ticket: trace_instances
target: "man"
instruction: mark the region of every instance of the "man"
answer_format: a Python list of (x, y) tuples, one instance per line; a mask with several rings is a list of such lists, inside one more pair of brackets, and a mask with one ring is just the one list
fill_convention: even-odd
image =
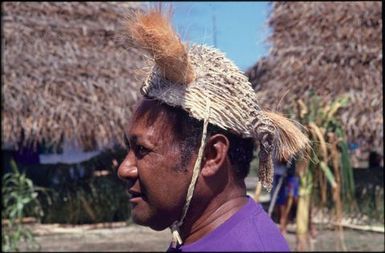
[(307, 146), (307, 139), (289, 120), (275, 113), (262, 111), (256, 103), (254, 91), (247, 79), (232, 62), (217, 50), (205, 46), (197, 45), (186, 47), (172, 29), (168, 18), (156, 9), (145, 13), (140, 13), (127, 24), (126, 32), (133, 46), (146, 50), (153, 59), (155, 64), (141, 91), (144, 96), (136, 108), (127, 130), (128, 153), (118, 170), (119, 177), (128, 182), (133, 221), (160, 231), (170, 226), (173, 239), (168, 251), (289, 251), (287, 243), (260, 205), (246, 195), (246, 188), (244, 180), (248, 173), (255, 142), (259, 142), (259, 178), (263, 186), (270, 190), (272, 178), (272, 156), (288, 157)]
[(287, 170), (287, 161), (283, 161), (275, 160), (273, 163), (274, 168), (274, 172), (272, 189), (270, 198), (270, 202), (268, 212), (269, 216), (274, 220), (278, 220), (281, 225), (282, 215), (284, 212), (285, 198), (286, 200), (285, 191), (285, 185)]
[(299, 186), (300, 186), (299, 177), (296, 171), (296, 162), (293, 158), (288, 167), (287, 172), (285, 176), (283, 190), (284, 190), (283, 194), (283, 201), (281, 201), (280, 224), (280, 230), (283, 235), (285, 235), (287, 231), (287, 226), (290, 218), (290, 214), (294, 203), (294, 207), (297, 207), (298, 202)]

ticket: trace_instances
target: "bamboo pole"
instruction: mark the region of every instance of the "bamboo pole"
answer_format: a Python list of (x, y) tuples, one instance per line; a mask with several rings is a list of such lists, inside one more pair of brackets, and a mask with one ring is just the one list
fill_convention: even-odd
[(370, 232), (385, 233), (385, 229), (384, 226), (379, 226), (365, 225), (361, 225), (353, 224), (347, 221), (342, 220), (340, 223), (327, 221), (314, 220), (314, 223), (319, 224), (325, 225), (340, 226), (348, 228), (357, 230)]
[(309, 241), (310, 241), (308, 228), (309, 222), (309, 212), (311, 203), (310, 199), (312, 188), (312, 180), (311, 173), (308, 168), (309, 160), (297, 160), (297, 168), (298, 174), (300, 178), (300, 184), (298, 201), (296, 219), (296, 228), (297, 226), (296, 235), (296, 251), (305, 251), (309, 250), (309, 245), (310, 247)]
[(335, 133), (328, 133), (328, 138), (331, 145), (331, 149), (330, 153), (332, 157), (332, 161), (334, 172), (335, 181), (336, 181), (335, 187), (332, 188), (333, 192), (333, 200), (335, 203), (335, 210), (337, 229), (336, 229), (339, 240), (337, 240), (337, 250), (348, 251), (344, 242), (344, 237), (343, 228), (341, 225), (343, 214), (343, 207), (340, 194), (341, 188), (340, 166), (339, 165), (340, 157), (339, 152), (337, 148), (338, 139)]

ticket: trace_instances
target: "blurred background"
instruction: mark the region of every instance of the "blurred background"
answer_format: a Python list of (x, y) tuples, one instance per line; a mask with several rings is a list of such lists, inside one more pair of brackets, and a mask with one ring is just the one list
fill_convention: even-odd
[[(133, 224), (130, 219), (130, 209), (123, 183), (117, 178), (116, 171), (126, 152), (124, 144), (124, 132), (134, 104), (139, 98), (138, 90), (148, 68), (146, 58), (135, 49), (127, 47), (117, 36), (122, 20), (133, 11), (155, 4), (143, 2), (6, 2), (1, 4), (2, 22), (2, 116), (2, 251), (165, 251), (171, 238), (169, 231), (156, 232)], [(249, 195), (261, 203), (288, 240), (292, 250), (384, 251), (383, 130), (382, 47), (382, 2), (173, 2), (173, 24), (183, 40), (215, 46), (224, 52), (247, 75), (255, 90), (260, 105), (265, 108), (278, 111), (303, 124), (312, 142), (311, 160), (298, 160), (291, 176), (298, 180), (297, 196), (288, 196), (282, 207), (286, 216), (275, 211), (279, 205), (276, 195), (259, 190), (257, 180), (257, 157), (253, 160), (249, 175), (246, 180)], [(296, 232), (298, 224), (307, 224), (303, 233)], [(279, 187), (286, 189), (287, 179)]]

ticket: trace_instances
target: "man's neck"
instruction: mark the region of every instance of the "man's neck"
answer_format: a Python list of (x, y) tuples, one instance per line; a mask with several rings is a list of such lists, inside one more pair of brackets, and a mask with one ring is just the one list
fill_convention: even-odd
[(247, 203), (246, 192), (245, 187), (237, 187), (236, 189), (232, 189), (227, 191), (225, 190), (208, 204), (198, 218), (194, 219), (195, 221), (191, 222), (191, 219), (186, 221), (181, 230), (184, 243), (184, 244), (188, 244), (196, 241), (203, 237), (218, 227), (222, 224), (227, 220)]

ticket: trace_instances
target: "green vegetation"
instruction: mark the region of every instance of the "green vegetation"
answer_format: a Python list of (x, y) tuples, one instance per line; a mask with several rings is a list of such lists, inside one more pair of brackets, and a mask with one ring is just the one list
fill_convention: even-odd
[[(119, 221), (128, 221), (130, 216), (130, 208), (125, 187), (124, 182), (118, 179), (116, 170), (118, 165), (123, 159), (127, 150), (116, 148), (107, 150), (88, 160), (77, 164), (49, 164), (29, 166), (28, 171), (34, 171), (36, 180), (48, 189), (44, 195), (40, 194), (39, 198), (44, 214), (41, 219), (41, 223), (85, 224)], [(101, 176), (99, 172), (103, 172)]]
[(10, 165), (11, 172), (4, 174), (2, 180), (3, 208), (2, 217), (3, 221), (2, 246), (2, 251), (20, 251), (20, 242), (24, 240), (29, 250), (38, 250), (39, 246), (34, 237), (31, 230), (22, 223), (24, 217), (33, 217), (40, 222), (45, 223), (80, 224), (86, 224), (103, 222), (124, 221), (129, 222), (130, 214), (130, 208), (124, 183), (118, 179), (116, 172), (117, 166), (127, 153), (124, 149), (114, 149), (104, 151), (99, 155), (89, 160), (76, 164), (46, 164), (32, 165), (16, 164), (11, 155), (3, 165)]
[[(309, 137), (312, 143), (312, 147), (308, 169), (312, 175), (315, 193), (320, 199), (316, 202), (323, 206), (327, 205), (328, 199), (335, 203), (341, 200), (346, 206), (354, 206), (355, 202), (355, 190), (352, 167), (350, 163), (346, 137), (342, 126), (338, 118), (337, 113), (339, 109), (346, 106), (348, 102), (348, 97), (342, 97), (330, 102), (322, 102), (320, 97), (311, 93), (308, 105), (305, 105), (300, 99), (298, 102), (298, 110), (297, 115), (299, 120), (307, 129)], [(329, 187), (327, 185), (328, 181)]]
[(45, 214), (42, 219), (42, 223), (55, 223), (80, 224), (120, 221), (128, 220), (130, 215), (130, 210), (128, 201), (123, 184), (119, 180), (115, 175), (108, 175), (106, 176), (94, 177), (76, 182), (64, 182), (57, 186), (54, 190), (50, 191), (49, 196), (43, 196), (41, 199), (42, 206)]
[(4, 174), (2, 178), (2, 204), (3, 208), (2, 213), (2, 218), (3, 222), (2, 226), (3, 230), (2, 237), (2, 251), (9, 252), (19, 251), (19, 243), (21, 240), (25, 240), (29, 250), (35, 250), (39, 248), (38, 242), (37, 244), (32, 233), (28, 228), (23, 225), (22, 218), (28, 215), (29, 216), (41, 217), (43, 215), (40, 204), (38, 200), (38, 195), (37, 190), (30, 179), (26, 177), (25, 173), (20, 173), (13, 159), (11, 162), (12, 172)]

